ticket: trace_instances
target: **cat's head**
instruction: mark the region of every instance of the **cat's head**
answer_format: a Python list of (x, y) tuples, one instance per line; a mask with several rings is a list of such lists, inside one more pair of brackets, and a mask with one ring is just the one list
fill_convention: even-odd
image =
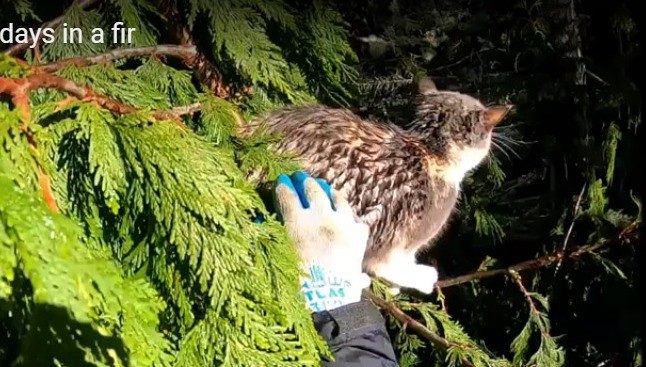
[(484, 106), (478, 99), (457, 92), (438, 90), (433, 82), (428, 78), (424, 78), (419, 81), (418, 86), (419, 97), (415, 119), (409, 126), (409, 131), (424, 140), (426, 146), (442, 165), (446, 165), (446, 172), (453, 181), (461, 181), (466, 173), (477, 166), (489, 153), (494, 126), (501, 122), (510, 109), (511, 105)]

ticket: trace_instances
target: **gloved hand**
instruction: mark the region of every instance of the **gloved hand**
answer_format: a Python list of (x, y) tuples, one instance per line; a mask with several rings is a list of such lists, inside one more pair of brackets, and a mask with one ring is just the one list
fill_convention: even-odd
[(312, 311), (317, 312), (328, 310), (348, 304), (360, 301), (362, 290), (370, 285), (370, 278), (362, 270), (362, 262), (367, 243), (369, 232), (368, 226), (356, 221), (351, 208), (343, 196), (337, 191), (332, 191), (329, 185), (323, 180), (316, 180), (300, 170), (291, 176), (282, 175), (277, 179), (274, 193), (277, 207), (301, 257), (301, 265), (306, 275), (301, 279), (302, 290)]

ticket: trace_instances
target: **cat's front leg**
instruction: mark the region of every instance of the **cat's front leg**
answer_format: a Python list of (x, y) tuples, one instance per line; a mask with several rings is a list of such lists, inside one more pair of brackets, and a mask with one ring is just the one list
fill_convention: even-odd
[(364, 260), (364, 265), (367, 271), (373, 275), (384, 279), (401, 287), (412, 288), (426, 294), (431, 294), (438, 279), (438, 273), (434, 267), (416, 263), (415, 252), (398, 249), (393, 249), (388, 253), (378, 257), (373, 257), (368, 254)]

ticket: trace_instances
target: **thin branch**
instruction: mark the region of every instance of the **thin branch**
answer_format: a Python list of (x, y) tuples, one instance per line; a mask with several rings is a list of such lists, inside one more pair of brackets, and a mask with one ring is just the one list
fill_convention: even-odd
[[(536, 269), (551, 265), (565, 259), (576, 259), (583, 255), (591, 252), (616, 240), (611, 240), (592, 245), (581, 246), (570, 252), (559, 251), (552, 254), (535, 259), (529, 260), (504, 268), (485, 271), (480, 271), (448, 279), (438, 281), (435, 286), (438, 288), (445, 288), (495, 276), (508, 274), (511, 272), (519, 272), (527, 270)], [(632, 224), (622, 230), (617, 240), (627, 242), (632, 238), (638, 236), (637, 225)]]
[(51, 63), (37, 66), (38, 69), (47, 72), (55, 72), (69, 66), (76, 66), (80, 67), (107, 63), (119, 59), (161, 55), (173, 57), (181, 59), (191, 59), (195, 57), (197, 53), (195, 46), (167, 45), (158, 45), (160, 46), (123, 49), (117, 49), (105, 53), (87, 57), (79, 57), (66, 59)]
[[(14, 45), (4, 51), (5, 54), (11, 56), (15, 56), (29, 47), (29, 45), (33, 43), (33, 39), (30, 35), (27, 42)], [(52, 20), (42, 24), (40, 27), (44, 29), (45, 28), (55, 28), (59, 26), (63, 21), (64, 15), (60, 16)], [(90, 7), (96, 3), (101, 0), (78, 0), (77, 5), (82, 9), (86, 9)], [(39, 40), (35, 41), (38, 42)]]
[(590, 76), (601, 83), (605, 86), (609, 86), (610, 84), (599, 76), (588, 69), (586, 68), (585, 72)]
[[(70, 58), (46, 64), (36, 66), (38, 69), (45, 72), (55, 72), (63, 68), (70, 66), (76, 66), (80, 67), (98, 64), (104, 64), (115, 60), (129, 58), (157, 56), (164, 56), (177, 58), (189, 69), (194, 71), (199, 81), (216, 96), (222, 98), (226, 98), (231, 95), (231, 91), (229, 87), (224, 85), (222, 78), (218, 71), (208, 59), (205, 55), (198, 51), (197, 47), (193, 43), (187, 42), (186, 44), (176, 45), (171, 44), (137, 48), (119, 49), (92, 56)], [(249, 94), (248, 89), (242, 92)]]
[[(365, 293), (373, 303), (402, 323), (405, 330), (409, 330), (433, 343), (437, 347), (443, 350), (453, 347), (461, 348), (465, 348), (465, 346), (447, 340), (431, 330), (421, 323), (408, 315), (394, 304), (383, 299), (371, 292), (367, 291)], [(469, 367), (475, 366), (469, 361), (463, 358), (462, 364)]]
[[(437, 282), (436, 287), (440, 289), (473, 281), (497, 275), (510, 275), (519, 287), (528, 303), (532, 312), (537, 315), (539, 312), (529, 292), (522, 283), (522, 279), (518, 272), (547, 266), (565, 258), (575, 259), (582, 255), (593, 251), (613, 241), (607, 241), (593, 245), (582, 246), (568, 254), (561, 251), (551, 255), (532, 260), (525, 261), (506, 268), (487, 271), (481, 271)], [(469, 347), (452, 342), (442, 337), (424, 325), (407, 314), (396, 305), (379, 297), (373, 293), (367, 290), (363, 293), (378, 307), (389, 314), (400, 322), (405, 330), (409, 330), (426, 339), (437, 347), (443, 350), (454, 347), (465, 349)], [(617, 240), (629, 242), (631, 238), (638, 235), (637, 223), (633, 223), (622, 230)], [(463, 359), (462, 364), (466, 366), (474, 366), (470, 361)]]
[[(66, 92), (77, 99), (87, 102), (92, 102), (117, 114), (127, 114), (141, 112), (137, 108), (130, 106), (110, 97), (96, 93), (91, 89), (80, 85), (71, 80), (67, 79), (51, 74), (43, 72), (38, 72), (27, 77), (15, 79), (0, 78), (0, 83), (10, 86), (4, 90), (0, 88), (0, 92), (9, 92), (14, 99), (14, 104), (19, 108), (24, 108), (25, 104), (20, 102), (15, 103), (15, 98), (21, 98), (28, 95), (30, 91), (45, 88), (55, 89)], [(185, 128), (179, 116), (170, 111), (152, 111), (151, 114), (156, 120), (171, 120), (183, 129)]]
[[(584, 195), (587, 185), (587, 183), (585, 183), (582, 188), (578, 196), (575, 206), (572, 220), (569, 227), (565, 237), (561, 251), (566, 251), (567, 245), (573, 231), (580, 209), (583, 195)], [(558, 261), (555, 271), (555, 275), (557, 274), (561, 265), (561, 260)]]
[(183, 106), (174, 107), (171, 111), (172, 114), (176, 116), (181, 116), (192, 115), (197, 112), (201, 111), (203, 107), (202, 103), (198, 102), (192, 104)]
[(517, 285), (522, 293), (531, 311), (534, 315), (539, 316), (540, 314), (532, 297), (530, 293), (526, 288), (522, 282), (522, 278), (519, 273), (511, 269), (508, 273)]

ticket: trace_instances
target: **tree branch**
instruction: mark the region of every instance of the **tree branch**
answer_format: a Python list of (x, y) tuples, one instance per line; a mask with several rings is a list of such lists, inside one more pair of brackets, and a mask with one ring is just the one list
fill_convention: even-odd
[[(560, 251), (548, 256), (522, 262), (506, 268), (477, 272), (450, 279), (440, 281), (435, 285), (439, 289), (461, 284), (497, 275), (511, 275), (523, 293), (533, 313), (538, 311), (528, 291), (523, 285), (518, 271), (535, 269), (553, 264), (563, 259), (574, 259), (606, 245), (610, 242), (621, 241), (629, 241), (638, 235), (638, 223), (633, 223), (622, 230), (616, 240), (603, 242), (593, 245), (582, 246), (569, 253)], [(363, 293), (378, 307), (402, 323), (405, 330), (409, 330), (426, 339), (434, 345), (443, 350), (454, 347), (461, 348), (469, 347), (447, 340), (407, 314), (395, 304), (385, 300), (367, 290)], [(466, 366), (474, 366), (471, 362), (463, 359), (462, 364)]]
[[(410, 330), (416, 334), (426, 339), (440, 349), (445, 350), (452, 347), (465, 348), (465, 346), (447, 340), (431, 330), (421, 323), (408, 315), (394, 304), (379, 297), (370, 291), (366, 291), (365, 293), (373, 303), (381, 309), (385, 311), (396, 319), (401, 322), (405, 330)], [(475, 366), (470, 361), (463, 359), (462, 364), (469, 367)]]
[(445, 288), (494, 276), (508, 274), (513, 271), (518, 272), (526, 270), (535, 269), (550, 265), (559, 261), (564, 258), (575, 258), (598, 247), (597, 245), (590, 245), (581, 247), (574, 251), (568, 254), (560, 251), (553, 254), (519, 263), (506, 268), (497, 269), (485, 271), (480, 271), (448, 279), (438, 281), (435, 286), (438, 288)]
[[(66, 92), (72, 97), (63, 101), (63, 105), (74, 99), (94, 103), (117, 114), (125, 114), (141, 112), (137, 108), (130, 106), (110, 97), (96, 93), (91, 89), (80, 85), (71, 80), (48, 73), (36, 68), (33, 74), (23, 78), (8, 78), (0, 77), (0, 94), (7, 94), (11, 96), (12, 102), (21, 115), (21, 129), (26, 136), (32, 152), (32, 156), (38, 167), (39, 180), (45, 201), (53, 212), (58, 212), (56, 201), (50, 184), (50, 180), (38, 158), (37, 144), (33, 132), (28, 126), (31, 119), (29, 95), (31, 91), (46, 88), (55, 89)], [(176, 108), (170, 111), (152, 111), (150, 115), (159, 120), (170, 120), (176, 123), (183, 131), (185, 127), (179, 116), (192, 113), (200, 109), (202, 105), (196, 104)]]
[[(29, 45), (33, 42), (33, 38), (29, 35), (28, 41), (24, 43), (16, 44), (10, 47), (4, 51), (5, 54), (11, 56), (15, 56), (29, 47)], [(40, 27), (43, 28), (55, 28), (60, 25), (63, 21), (65, 15), (60, 15), (60, 16), (52, 20), (42, 24)], [(78, 0), (77, 6), (83, 9), (86, 9), (101, 0)]]
[[(6, 78), (0, 78), (2, 85), (9, 86), (4, 89), (0, 88), (0, 92), (10, 93), (14, 100), (14, 104), (25, 112), (25, 105), (28, 111), (28, 95), (30, 91), (39, 89), (48, 88), (55, 89), (66, 92), (72, 96), (80, 100), (94, 103), (117, 114), (127, 114), (141, 112), (136, 108), (125, 104), (117, 100), (107, 96), (99, 94), (87, 87), (82, 86), (71, 80), (67, 79), (51, 74), (43, 72), (37, 72), (25, 78), (12, 79)], [(151, 114), (156, 120), (170, 120), (177, 124), (180, 128), (185, 129), (185, 127), (178, 115), (171, 111), (152, 111)], [(20, 101), (21, 98), (27, 98), (26, 104)], [(26, 114), (28, 121), (30, 115)]]
[(437, 281), (436, 288), (445, 288), (470, 282), (494, 276), (508, 274), (511, 272), (517, 272), (545, 267), (566, 259), (575, 259), (583, 255), (606, 245), (609, 243), (617, 241), (628, 241), (638, 235), (637, 224), (632, 224), (623, 229), (620, 233), (617, 239), (603, 242), (598, 244), (582, 246), (575, 249), (570, 252), (563, 251), (559, 251), (552, 254), (535, 259), (529, 260), (504, 268), (485, 271), (480, 271), (448, 279)]
[(169, 45), (158, 45), (160, 46), (123, 49), (117, 49), (105, 53), (92, 56), (84, 57), (71, 58), (37, 66), (38, 69), (47, 72), (55, 72), (66, 67), (75, 66), (79, 67), (105, 63), (120, 59), (159, 55), (174, 57), (183, 60), (189, 60), (197, 56), (197, 49), (193, 46)]
[(170, 112), (176, 116), (180, 116), (191, 115), (202, 110), (203, 107), (201, 102), (197, 102), (192, 104), (183, 106), (179, 106), (172, 109)]

